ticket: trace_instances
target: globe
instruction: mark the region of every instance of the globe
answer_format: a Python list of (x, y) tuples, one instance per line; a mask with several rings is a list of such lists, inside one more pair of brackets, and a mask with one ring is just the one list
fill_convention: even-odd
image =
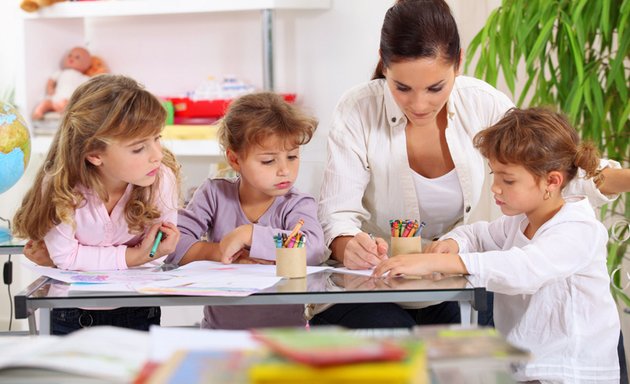
[[(24, 173), (29, 161), (31, 152), (31, 143), (29, 131), (24, 119), (13, 106), (7, 103), (0, 101), (0, 194), (6, 191), (18, 182)], [(7, 230), (0, 228), (0, 241), (6, 241), (11, 238)]]

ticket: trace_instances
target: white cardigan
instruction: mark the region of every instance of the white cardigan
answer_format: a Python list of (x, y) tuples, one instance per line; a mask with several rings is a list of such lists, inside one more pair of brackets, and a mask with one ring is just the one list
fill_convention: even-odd
[(512, 344), (530, 351), (533, 359), (517, 369), (515, 379), (520, 381), (537, 380), (558, 380), (569, 383), (586, 382), (619, 382), (619, 365), (617, 351), (620, 323), (615, 303), (610, 292), (606, 262), (608, 234), (604, 226), (596, 218), (592, 208), (584, 197), (566, 198), (566, 203), (554, 217), (541, 226), (530, 241), (523, 233), (528, 223), (526, 215), (504, 216), (492, 222), (480, 222), (459, 227), (442, 237), (454, 239), (458, 243), (461, 257), (474, 282), (494, 292), (494, 325)]

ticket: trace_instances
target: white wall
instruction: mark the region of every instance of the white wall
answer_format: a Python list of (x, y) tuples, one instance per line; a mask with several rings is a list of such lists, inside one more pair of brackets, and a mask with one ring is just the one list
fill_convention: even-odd
[[(159, 95), (170, 95), (191, 90), (208, 75), (234, 74), (258, 86), (262, 85), (262, 52), (260, 14), (256, 12), (232, 13), (99, 19), (86, 24), (86, 44), (92, 52), (104, 58), (113, 71), (129, 75), (144, 83), (148, 89)], [(299, 96), (299, 103), (319, 119), (320, 125), (313, 141), (304, 149), (302, 170), (297, 183), (300, 188), (317, 196), (325, 157), (325, 139), (335, 104), (345, 90), (370, 78), (377, 59), (381, 23), (386, 10), (394, 0), (333, 0), (331, 9), (320, 11), (279, 11), (275, 13), (274, 30), (276, 89), (283, 92), (296, 92)], [(0, 23), (9, 34), (0, 50), (0, 92), (13, 82), (16, 71), (17, 33), (13, 35), (20, 12), (17, 0), (0, 1)], [(486, 16), (501, 0), (449, 0), (458, 23), (464, 48), (485, 21)], [(37, 156), (32, 161), (25, 177), (15, 186), (0, 197), (0, 216), (11, 217), (30, 183), (43, 158)], [(41, 71), (26, 74), (43, 91), (46, 77), (57, 69), (63, 52), (54, 52), (48, 61), (41, 62)], [(207, 176), (208, 168), (203, 159), (183, 160), (189, 186)], [(33, 277), (18, 266), (12, 289), (14, 293), (31, 281)], [(0, 330), (7, 329), (8, 299), (0, 287)], [(45, 45), (36, 51), (46, 50), (46, 42), (27, 36), (27, 41)], [(193, 310), (193, 316), (200, 316), (199, 310)], [(31, 111), (21, 111), (27, 116)], [(76, 42), (69, 42), (68, 49)]]

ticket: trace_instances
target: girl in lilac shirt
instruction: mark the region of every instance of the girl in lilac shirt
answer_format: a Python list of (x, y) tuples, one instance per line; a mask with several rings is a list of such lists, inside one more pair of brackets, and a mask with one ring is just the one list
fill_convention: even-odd
[[(179, 167), (172, 153), (160, 146), (160, 135), (165, 119), (165, 110), (156, 98), (135, 81), (124, 76), (102, 75), (93, 78), (76, 89), (70, 100), (45, 162), (38, 172), (34, 185), (26, 195), (15, 217), (15, 234), (19, 237), (29, 238), (37, 243), (43, 241), (53, 263), (59, 268), (71, 270), (117, 270), (142, 265), (171, 253), (180, 237), (176, 225), (177, 215)], [(111, 310), (52, 309), (52, 334), (65, 334), (81, 328), (96, 325), (112, 325), (145, 330), (152, 324), (160, 324), (160, 307), (143, 308), (119, 308)], [(164, 234), (153, 258), (149, 254), (159, 230)]]
[[(219, 138), (231, 167), (240, 175), (234, 179), (209, 179), (198, 188), (186, 209), (180, 210), (178, 222), (181, 238), (174, 252), (166, 261), (181, 265), (198, 260), (211, 260), (226, 263), (273, 263), (275, 259), (275, 244), (273, 236), (279, 233), (289, 233), (301, 218), (305, 222), (300, 231), (307, 237), (307, 265), (320, 265), (325, 259), (322, 230), (317, 218), (317, 203), (313, 198), (296, 190), (293, 186), (298, 174), (300, 159), (300, 146), (309, 142), (316, 128), (316, 120), (307, 116), (274, 93), (258, 93), (243, 96), (232, 103), (220, 125)], [(274, 306), (232, 307), (214, 306), (204, 308), (203, 328), (242, 329), (254, 327), (299, 325), (305, 323), (302, 305), (275, 305)]]

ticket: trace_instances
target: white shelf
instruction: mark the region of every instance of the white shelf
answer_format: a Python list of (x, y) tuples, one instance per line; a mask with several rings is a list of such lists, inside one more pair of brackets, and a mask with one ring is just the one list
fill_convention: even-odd
[(213, 12), (246, 11), (270, 9), (305, 10), (329, 9), (331, 5), (331, 0), (101, 0), (97, 1), (67, 2), (61, 2), (32, 13), (24, 13), (24, 18), (76, 18), (151, 15), (195, 13)]
[[(222, 151), (217, 141), (211, 140), (178, 140), (162, 139), (163, 146), (171, 150), (178, 158), (183, 157), (203, 157), (210, 163), (222, 161), (224, 158)], [(33, 155), (46, 155), (52, 142), (52, 136), (35, 136), (32, 140), (32, 151)]]

